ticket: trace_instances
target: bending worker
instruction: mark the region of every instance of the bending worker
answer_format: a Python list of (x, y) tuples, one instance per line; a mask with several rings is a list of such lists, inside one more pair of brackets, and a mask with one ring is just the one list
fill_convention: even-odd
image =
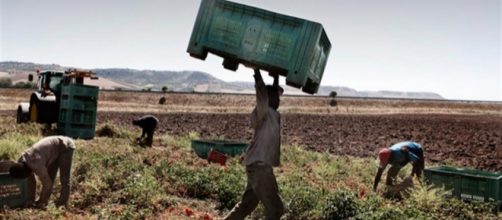
[(261, 201), (265, 209), (265, 219), (280, 219), (284, 211), (283, 204), (279, 196), (278, 187), (273, 171), (272, 167), (280, 165), (280, 144), (281, 139), (280, 130), (280, 115), (277, 111), (283, 90), (278, 83), (278, 75), (274, 75), (274, 82), (273, 86), (266, 86), (258, 69), (255, 69), (254, 75), (257, 101), (256, 106), (251, 115), (251, 124), (254, 130), (254, 135), (248, 148), (243, 162), (246, 166), (247, 182), (247, 186), (241, 200), (231, 211), (225, 218), (242, 220), (254, 210)]
[(402, 167), (403, 167), (409, 162), (411, 162), (413, 167), (412, 171), (411, 176), (415, 175), (420, 179), (424, 166), (424, 160), (423, 151), (421, 145), (415, 142), (409, 141), (405, 141), (393, 145), (389, 148), (382, 149), (378, 155), (380, 161), (379, 166), (374, 182), (373, 190), (376, 191), (379, 182), (381, 178), (383, 172), (388, 164), (392, 165), (391, 166), (388, 171), (387, 175), (386, 184), (388, 186), (392, 185), (394, 180)]
[[(145, 145), (149, 147), (152, 147), (153, 141), (153, 135), (159, 121), (155, 116), (149, 115), (147, 115), (140, 118), (133, 120), (133, 125), (138, 126), (142, 128), (142, 134), (140, 138), (137, 139), (139, 140), (141, 145)], [(146, 140), (144, 143), (143, 141), (146, 134)]]
[(64, 136), (50, 136), (40, 140), (22, 154), (17, 163), (11, 166), (9, 170), (11, 176), (15, 178), (28, 178), (28, 197), (27, 205), (31, 206), (35, 199), (36, 182), (33, 174), (37, 175), (42, 184), (42, 189), (39, 200), (35, 204), (36, 207), (41, 208), (45, 208), (52, 193), (53, 185), (57, 172), (59, 169), (60, 181), (62, 186), (59, 198), (56, 203), (57, 206), (67, 206), (70, 192), (70, 174), (74, 149), (75, 149), (75, 144), (71, 138)]

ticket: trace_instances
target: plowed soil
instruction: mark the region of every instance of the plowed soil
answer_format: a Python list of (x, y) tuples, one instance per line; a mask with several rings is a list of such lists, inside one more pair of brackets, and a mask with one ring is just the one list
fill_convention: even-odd
[[(296, 145), (312, 150), (342, 155), (348, 155), (362, 157), (375, 157), (377, 150), (402, 140), (413, 140), (422, 144), (425, 150), (425, 157), (430, 162), (446, 163), (496, 171), (502, 171), (502, 117), (498, 116), (482, 115), (407, 114), (377, 115), (319, 115), (297, 114), (282, 114), (282, 143), (290, 145)], [(202, 138), (223, 137), (230, 139), (250, 140), (252, 136), (248, 114), (176, 113), (156, 114), (160, 121), (158, 132), (174, 135), (183, 135), (193, 131), (198, 132)], [(101, 123), (108, 122), (133, 127), (130, 123), (133, 118), (140, 117), (141, 113), (107, 112), (99, 112), (97, 121)]]

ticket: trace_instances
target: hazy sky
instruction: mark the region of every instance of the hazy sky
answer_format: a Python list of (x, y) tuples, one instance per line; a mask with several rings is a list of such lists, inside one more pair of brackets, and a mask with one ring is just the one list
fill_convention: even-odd
[[(324, 25), (333, 46), (321, 85), (345, 86), (362, 90), (431, 91), (451, 99), (502, 100), (501, 41), (502, 31), (501, 0), (279, 0), (235, 0), (239, 2), (273, 11), (319, 22)], [(51, 63), (86, 68), (108, 68), (112, 67), (163, 70), (198, 70), (207, 72), (226, 81), (252, 81), (252, 71), (241, 66), (234, 72), (223, 70), (221, 58), (209, 54), (206, 62), (190, 57), (186, 50), (200, 2), (199, 0), (88, 0), (84, 1), (68, 0), (0, 0), (0, 61), (26, 61), (40, 63)]]

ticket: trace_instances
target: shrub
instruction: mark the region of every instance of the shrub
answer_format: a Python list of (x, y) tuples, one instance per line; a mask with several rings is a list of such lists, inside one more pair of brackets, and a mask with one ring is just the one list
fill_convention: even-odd
[(34, 143), (34, 141), (31, 137), (16, 133), (8, 133), (1, 139), (0, 140), (0, 160), (12, 160), (17, 161), (23, 151), (29, 147)]
[(36, 84), (29, 82), (19, 82), (15, 84), (12, 86), (15, 88), (36, 88)]
[(285, 192), (284, 195), (283, 201), (285, 205), (286, 212), (284, 216), (286, 220), (287, 219), (310, 219), (314, 215), (315, 210), (319, 203), (319, 199), (321, 198), (322, 194), (321, 190), (310, 186), (292, 186), (288, 191), (290, 192)]
[(227, 171), (221, 170), (217, 170), (218, 174), (215, 178), (213, 178), (216, 182), (216, 196), (218, 203), (217, 209), (221, 210), (230, 209), (234, 207), (240, 200), (241, 196), (244, 192), (246, 183), (246, 178), (245, 180), (244, 174), (241, 169), (237, 169), (235, 165), (226, 170)]
[(331, 93), (330, 91), (329, 97), (335, 98), (337, 96), (337, 92), (336, 91), (332, 91)]
[(96, 135), (99, 137), (116, 137), (119, 135), (113, 125), (106, 124), (105, 125), (101, 127), (96, 130)]
[(0, 78), (0, 88), (8, 88), (12, 86), (12, 82), (10, 78)]
[(186, 196), (193, 198), (202, 199), (210, 198), (211, 194), (216, 187), (207, 172), (204, 172), (205, 168), (201, 170), (192, 170), (192, 172), (187, 172), (187, 175), (181, 177), (184, 187), (186, 191)]
[(352, 192), (342, 191), (337, 191), (332, 194), (328, 196), (322, 213), (322, 218), (325, 219), (331, 220), (346, 219), (354, 217), (357, 215), (360, 209), (360, 205), (357, 200), (356, 194)]
[(372, 215), (378, 211), (383, 207), (384, 207), (386, 200), (385, 202), (384, 198), (376, 194), (369, 194), (365, 199), (361, 201), (360, 212), (358, 216), (359, 219), (370, 219)]
[(330, 102), (330, 106), (334, 107), (337, 106), (337, 101), (334, 99), (333, 98)]
[(408, 219), (406, 215), (398, 208), (389, 208), (385, 207), (378, 210), (371, 214), (368, 219), (379, 220), (397, 220)]
[(441, 204), (439, 208), (441, 216), (446, 219), (463, 219), (470, 220), (479, 219), (477, 213), (483, 213), (484, 219), (498, 219), (497, 216), (492, 215), (497, 212), (497, 205), (493, 202), (482, 202), (476, 201), (464, 202), (460, 200), (455, 198), (449, 199), (443, 199)]
[(114, 125), (106, 123), (98, 128), (97, 130), (96, 128), (96, 136), (101, 137), (120, 138), (132, 138), (133, 136), (132, 132), (126, 129), (118, 127)]
[(438, 188), (433, 188), (432, 185), (422, 184), (415, 184), (414, 188), (409, 191), (409, 197), (404, 202), (411, 206), (416, 207), (422, 211), (426, 212), (438, 210), (446, 194), (445, 191)]
[(160, 200), (165, 195), (163, 189), (159, 185), (157, 181), (150, 171), (140, 171), (128, 177), (124, 189), (124, 198), (128, 204), (136, 205), (137, 207), (142, 209), (146, 208), (153, 207), (158, 204), (155, 203)]

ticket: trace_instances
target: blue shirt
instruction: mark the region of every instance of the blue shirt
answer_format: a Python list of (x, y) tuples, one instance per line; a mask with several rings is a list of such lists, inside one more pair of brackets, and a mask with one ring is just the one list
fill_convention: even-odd
[[(419, 154), (422, 150), (421, 145), (415, 142), (410, 141), (406, 141), (404, 142), (400, 142), (393, 145), (389, 148), (391, 151), (391, 157), (388, 164), (401, 166), (407, 163), (407, 159), (409, 159), (409, 161), (416, 161), (420, 158), (416, 155)], [(408, 157), (409, 158), (406, 158), (406, 154), (400, 150), (402, 149), (400, 148), (407, 146), (409, 150)]]

